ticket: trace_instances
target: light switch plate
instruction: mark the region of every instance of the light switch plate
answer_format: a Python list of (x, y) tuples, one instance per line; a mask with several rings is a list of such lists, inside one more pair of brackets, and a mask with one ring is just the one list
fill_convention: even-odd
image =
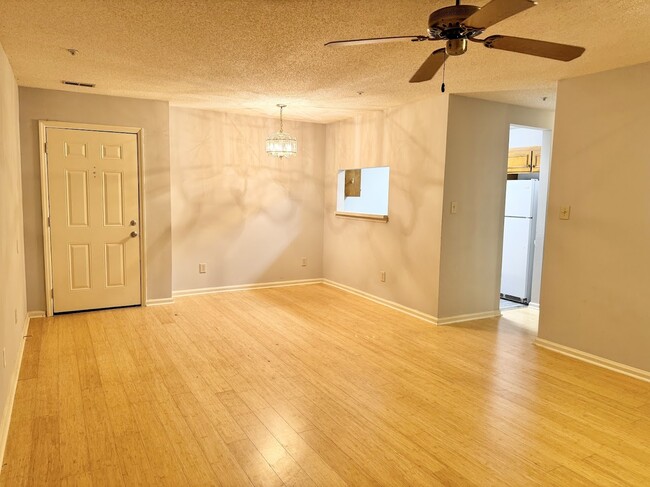
[(456, 214), (457, 212), (457, 202), (453, 201), (452, 201), (450, 206), (450, 210), (451, 214)]
[(569, 206), (562, 206), (560, 207), (560, 211), (559, 218), (562, 220), (568, 220), (570, 219), (570, 215), (571, 207)]

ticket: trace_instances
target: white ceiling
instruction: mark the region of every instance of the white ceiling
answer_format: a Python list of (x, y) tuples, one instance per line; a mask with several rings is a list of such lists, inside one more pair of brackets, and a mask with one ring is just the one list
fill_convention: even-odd
[[(408, 84), (409, 78), (438, 43), (403, 43), (334, 48), (322, 47), (329, 40), (377, 36), (425, 34), (430, 11), (453, 4), (453, 0), (266, 0), (0, 0), (0, 40), (9, 58), (20, 85), (26, 86), (170, 100), (171, 104), (255, 114), (277, 115), (276, 103), (287, 103), (286, 118), (325, 122), (347, 117), (361, 111), (383, 109), (419, 99), (440, 90), (441, 73), (428, 83)], [(471, 43), (466, 55), (448, 60), (446, 72), (447, 91), (528, 106), (553, 108), (556, 82), (560, 79), (650, 61), (650, 0), (539, 0), (539, 5), (486, 30), (486, 36), (498, 33), (585, 46), (588, 50), (580, 59), (567, 63), (494, 50)], [(61, 85), (63, 79), (96, 83), (95, 89), (71, 88)], [(65, 49), (78, 48), (79, 54), (73, 57)], [(474, 0), (473, 4), (484, 5), (487, 0)]]

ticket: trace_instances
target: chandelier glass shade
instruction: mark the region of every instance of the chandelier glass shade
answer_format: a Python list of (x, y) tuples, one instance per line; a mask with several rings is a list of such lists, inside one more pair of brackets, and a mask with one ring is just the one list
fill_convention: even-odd
[(280, 109), (280, 130), (270, 135), (266, 140), (266, 153), (274, 157), (290, 157), (297, 154), (297, 142), (296, 138), (283, 131), (283, 117), (282, 119), (283, 109), (286, 105), (279, 104), (277, 105)]

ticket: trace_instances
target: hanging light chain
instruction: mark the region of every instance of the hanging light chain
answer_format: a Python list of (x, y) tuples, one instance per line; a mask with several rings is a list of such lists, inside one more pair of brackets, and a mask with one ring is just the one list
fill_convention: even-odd
[(287, 106), (283, 104), (279, 104), (277, 105), (280, 109), (280, 132), (283, 132), (283, 108)]

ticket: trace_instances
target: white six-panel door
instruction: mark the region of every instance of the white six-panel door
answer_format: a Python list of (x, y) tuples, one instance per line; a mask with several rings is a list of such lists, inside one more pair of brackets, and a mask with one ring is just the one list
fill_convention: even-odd
[(138, 164), (137, 135), (131, 134), (71, 129), (46, 128), (47, 170), (50, 212), (51, 265), (53, 288), (53, 312), (60, 312), (136, 305), (141, 303), (141, 286)]

